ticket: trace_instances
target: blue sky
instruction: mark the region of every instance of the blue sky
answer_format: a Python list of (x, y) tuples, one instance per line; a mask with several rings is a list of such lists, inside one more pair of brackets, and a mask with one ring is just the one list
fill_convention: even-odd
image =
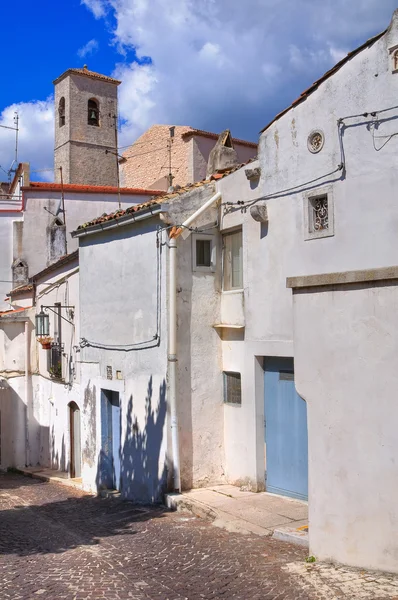
[[(387, 26), (395, 6), (394, 0), (237, 0), (71, 0), (56, 2), (52, 0), (19, 0), (18, 4), (3, 2), (0, 10), (3, 24), (0, 42), (3, 58), (3, 82), (0, 100), (0, 124), (11, 125), (15, 109), (21, 114), (20, 159), (30, 161), (39, 178), (52, 179), (52, 172), (40, 170), (53, 167), (53, 130), (52, 81), (66, 69), (87, 63), (90, 69), (115, 76), (123, 80), (118, 92), (121, 121), (121, 145), (132, 143), (146, 128), (155, 123), (183, 124), (217, 132), (230, 127), (234, 136), (254, 140), (258, 139), (258, 131), (304, 89), (348, 52)], [(0, 128), (0, 166), (7, 168), (12, 160), (13, 134)]]

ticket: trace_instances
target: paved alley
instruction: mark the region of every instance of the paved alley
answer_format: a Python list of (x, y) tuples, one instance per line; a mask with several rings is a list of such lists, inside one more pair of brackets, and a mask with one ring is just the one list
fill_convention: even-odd
[[(0, 587), (2, 600), (63, 599), (199, 600), (212, 598), (264, 600), (309, 600), (341, 598), (391, 598), (398, 597), (398, 583), (392, 578), (385, 577), (378, 581), (358, 572), (306, 564), (306, 549), (279, 542), (268, 537), (230, 533), (212, 526), (203, 520), (179, 513), (170, 513), (161, 508), (148, 508), (112, 499), (97, 498), (58, 484), (47, 483), (14, 474), (0, 475)], [(348, 583), (344, 591), (341, 581)]]

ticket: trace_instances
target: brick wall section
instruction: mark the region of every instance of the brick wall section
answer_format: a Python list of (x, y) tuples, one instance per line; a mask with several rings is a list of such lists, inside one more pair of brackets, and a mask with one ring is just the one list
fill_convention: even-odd
[[(121, 165), (121, 185), (125, 187), (134, 187), (160, 189), (168, 189), (168, 183), (166, 179), (169, 172), (169, 156), (168, 151), (169, 125), (153, 125), (130, 146), (123, 154), (128, 161)], [(192, 168), (190, 167), (191, 141), (184, 141), (181, 135), (193, 129), (187, 126), (176, 126), (174, 140), (172, 146), (172, 172), (175, 178), (172, 184), (184, 186), (192, 181)]]
[[(151, 189), (167, 190), (169, 185), (167, 178), (169, 171), (169, 156), (168, 151), (169, 125), (154, 125), (138, 138), (134, 144), (124, 151), (123, 156), (128, 160), (120, 166), (121, 178), (121, 186)], [(217, 140), (196, 133), (183, 139), (182, 134), (195, 130), (188, 126), (176, 126), (174, 140), (172, 146), (172, 173), (174, 177), (173, 184), (183, 186), (205, 179), (208, 157)], [(257, 148), (234, 141), (234, 146), (240, 163), (246, 162), (257, 155)]]

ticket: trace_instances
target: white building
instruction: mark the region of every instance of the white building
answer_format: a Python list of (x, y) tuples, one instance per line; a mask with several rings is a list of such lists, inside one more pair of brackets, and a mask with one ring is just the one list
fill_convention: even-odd
[[(130, 443), (121, 468), (125, 475), (110, 482), (133, 496), (155, 497), (166, 482), (165, 465), (178, 463), (178, 454), (172, 452), (171, 433), (175, 424), (172, 401), (173, 372), (164, 337), (173, 293), (168, 264), (171, 244), (164, 230), (177, 234), (177, 397), (181, 485), (185, 487), (227, 481), (310, 500), (310, 552), (318, 557), (364, 567), (397, 571), (397, 512), (395, 498), (397, 439), (395, 434), (396, 346), (397, 268), (396, 139), (398, 70), (398, 17), (396, 12), (388, 30), (365, 43), (319, 80), (262, 132), (258, 162), (162, 199), (121, 217), (113, 214), (105, 227), (95, 221), (73, 234), (80, 238), (82, 278), (81, 312), (85, 377), (96, 399), (95, 408), (105, 415), (111, 410), (102, 397), (121, 414), (116, 444)], [(212, 197), (214, 202), (189, 225), (194, 228), (189, 237), (181, 235), (181, 225)], [(166, 428), (163, 387), (169, 381)], [(102, 449), (98, 434), (107, 431), (97, 425), (97, 461)], [(115, 302), (114, 314), (104, 311), (111, 296)], [(120, 256), (125, 256), (111, 274), (109, 267)], [(154, 421), (159, 425), (151, 441), (150, 434)], [(161, 335), (155, 324), (160, 313)], [(153, 440), (156, 453), (150, 456)], [(161, 285), (157, 278), (160, 263)]]

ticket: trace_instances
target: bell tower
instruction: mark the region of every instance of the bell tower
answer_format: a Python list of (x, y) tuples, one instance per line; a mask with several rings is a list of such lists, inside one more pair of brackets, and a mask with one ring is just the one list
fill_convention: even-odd
[(110, 186), (117, 186), (117, 126), (117, 88), (121, 81), (90, 71), (85, 64), (83, 68), (69, 69), (54, 81), (55, 91), (55, 127), (54, 176), (56, 183), (61, 181), (60, 167), (62, 167), (63, 183)]

